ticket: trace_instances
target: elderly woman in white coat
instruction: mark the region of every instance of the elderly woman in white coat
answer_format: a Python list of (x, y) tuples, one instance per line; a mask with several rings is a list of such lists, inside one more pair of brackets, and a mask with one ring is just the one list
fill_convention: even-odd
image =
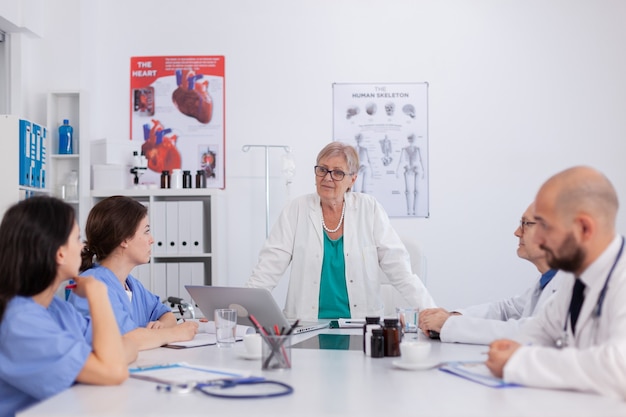
[(286, 205), (260, 253), (259, 260), (245, 286), (273, 289), (291, 263), (291, 272), (285, 308), (286, 317), (308, 320), (344, 318), (359, 318), (382, 315), (384, 307), (380, 294), (380, 270), (413, 307), (422, 309), (436, 306), (434, 301), (418, 277), (412, 273), (409, 254), (392, 226), (384, 209), (372, 196), (350, 191), (357, 178), (359, 164), (358, 155), (352, 146), (339, 142), (331, 142), (320, 151), (314, 168), (317, 192), (297, 198)]

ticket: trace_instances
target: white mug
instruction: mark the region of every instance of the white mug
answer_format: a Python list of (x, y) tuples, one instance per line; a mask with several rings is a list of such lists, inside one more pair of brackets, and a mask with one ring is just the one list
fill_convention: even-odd
[(262, 349), (262, 341), (261, 336), (257, 333), (251, 333), (243, 336), (243, 341), (247, 354), (260, 357)]
[(431, 348), (431, 343), (423, 341), (404, 341), (400, 343), (400, 348), (402, 361), (408, 364), (416, 364), (424, 362), (428, 358)]

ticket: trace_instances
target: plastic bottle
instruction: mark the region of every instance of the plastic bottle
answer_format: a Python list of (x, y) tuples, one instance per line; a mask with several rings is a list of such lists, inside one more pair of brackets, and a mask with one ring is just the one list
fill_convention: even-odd
[(191, 176), (190, 171), (186, 170), (184, 172), (183, 170), (182, 187), (185, 188), (192, 188), (191, 181)]
[(182, 171), (179, 169), (174, 169), (172, 170), (171, 179), (171, 188), (176, 189), (181, 189), (183, 188), (183, 184)]
[(366, 355), (369, 356), (371, 355), (371, 344), (372, 330), (377, 328), (381, 329), (380, 322), (380, 317), (366, 317), (366, 322), (363, 328), (363, 350)]
[(59, 145), (58, 154), (73, 154), (73, 127), (69, 123), (69, 119), (63, 119), (63, 125), (59, 126), (58, 130), (59, 132)]
[(400, 352), (401, 330), (398, 318), (385, 318), (384, 321), (383, 334), (384, 332), (384, 356), (400, 356)]
[(372, 329), (372, 334), (370, 343), (371, 345), (370, 349), (371, 351), (371, 357), (376, 358), (380, 358), (385, 356), (384, 352), (385, 340), (384, 342), (383, 329), (381, 328)]
[(67, 175), (65, 179), (65, 185), (64, 183), (65, 191), (65, 199), (71, 201), (76, 201), (78, 198), (78, 174), (76, 170), (71, 170)]
[(162, 171), (160, 180), (161, 184), (160, 184), (162, 189), (169, 189), (171, 185), (170, 182), (170, 174), (168, 170), (163, 170), (165, 171)]
[(133, 167), (141, 167), (141, 158), (138, 151), (133, 151)]
[(196, 187), (197, 188), (206, 188), (206, 178), (205, 171), (203, 170), (197, 170), (195, 179)]

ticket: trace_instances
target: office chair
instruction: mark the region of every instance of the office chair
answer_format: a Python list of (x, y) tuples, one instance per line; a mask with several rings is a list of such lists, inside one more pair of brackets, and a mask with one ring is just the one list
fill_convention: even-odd
[[(410, 307), (409, 303), (405, 300), (402, 294), (394, 287), (390, 284), (385, 275), (381, 272), (383, 285), (381, 283), (381, 295), (384, 305), (384, 317), (396, 317), (396, 307)], [(426, 259), (422, 251), (421, 246), (413, 237), (401, 236), (401, 239), (410, 255), (412, 272), (418, 276), (426, 287), (427, 284), (426, 279)]]

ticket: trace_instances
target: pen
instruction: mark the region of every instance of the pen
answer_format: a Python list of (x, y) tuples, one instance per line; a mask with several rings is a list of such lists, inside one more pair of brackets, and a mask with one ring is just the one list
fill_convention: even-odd
[(184, 314), (184, 310), (181, 304), (178, 304), (178, 309), (180, 313), (182, 321), (185, 322)]

